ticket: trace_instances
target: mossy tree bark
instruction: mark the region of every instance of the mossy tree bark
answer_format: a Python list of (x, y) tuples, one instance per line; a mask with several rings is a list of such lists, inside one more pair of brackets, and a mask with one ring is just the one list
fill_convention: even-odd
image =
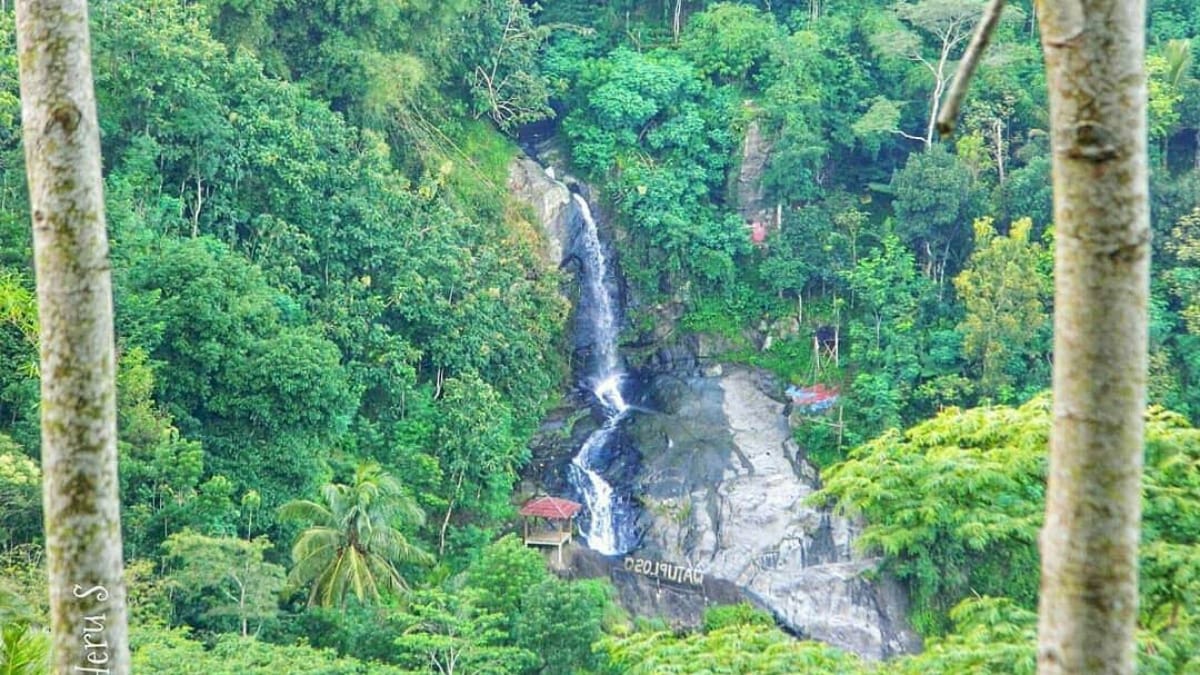
[(130, 672), (122, 569), (117, 467), (112, 294), (102, 196), (98, 125), (92, 80), (86, 0), (19, 0), (16, 5), (23, 135), (32, 213), (40, 330), (42, 460), (46, 542), (51, 601), (52, 671), (56, 673), (92, 672), (122, 674)]
[(1038, 655), (1039, 673), (1132, 673), (1134, 669), (1134, 634), (1137, 611), (1137, 572), (1147, 351), (1147, 309), (1150, 235), (1148, 206), (1146, 92), (1144, 65), (1145, 0), (1057, 0), (1037, 3), (1050, 93), (1056, 235), (1054, 413), (1045, 527), (1041, 535), (1042, 568)]

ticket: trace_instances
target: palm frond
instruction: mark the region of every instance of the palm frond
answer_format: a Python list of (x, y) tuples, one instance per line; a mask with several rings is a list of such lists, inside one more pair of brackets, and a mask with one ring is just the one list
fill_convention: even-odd
[(279, 507), (278, 512), (280, 518), (284, 520), (306, 522), (316, 525), (330, 526), (334, 519), (334, 514), (325, 505), (309, 500), (292, 500)]

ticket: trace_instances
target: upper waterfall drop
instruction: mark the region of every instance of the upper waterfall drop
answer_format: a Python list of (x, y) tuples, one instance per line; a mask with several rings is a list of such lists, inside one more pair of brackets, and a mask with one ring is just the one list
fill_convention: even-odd
[(590, 206), (579, 193), (571, 193), (583, 225), (581, 244), (584, 248), (582, 252), (583, 280), (590, 303), (594, 309), (591, 313), (594, 359), (592, 377), (596, 379), (595, 388), (621, 373), (617, 346), (619, 329), (617, 315), (608, 280), (611, 271)]

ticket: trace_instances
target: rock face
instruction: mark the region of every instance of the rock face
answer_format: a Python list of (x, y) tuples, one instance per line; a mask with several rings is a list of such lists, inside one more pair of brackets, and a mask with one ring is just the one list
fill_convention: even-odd
[(562, 576), (569, 578), (591, 578), (604, 577), (610, 579), (616, 589), (619, 603), (633, 614), (640, 616), (653, 616), (666, 622), (671, 626), (695, 628), (699, 624), (705, 610), (711, 606), (737, 604), (745, 599), (743, 592), (733, 582), (706, 576), (700, 584), (675, 584), (626, 569), (626, 559), (606, 557), (572, 543), (568, 551), (569, 561), (565, 567), (554, 567), (553, 555), (548, 555), (548, 562)]
[[(731, 195), (743, 220), (748, 225), (751, 241), (757, 245), (763, 245), (771, 231), (780, 227), (782, 215), (781, 206), (772, 209), (766, 203), (766, 192), (764, 179), (773, 145), (763, 134), (759, 119), (752, 119), (748, 125), (743, 140), (739, 169), (730, 187)], [(755, 109), (751, 102), (746, 102), (752, 115)]]
[(736, 190), (737, 206), (744, 219), (748, 221), (759, 220), (768, 217), (770, 210), (765, 203), (765, 191), (763, 180), (771, 150), (771, 144), (763, 135), (759, 121), (755, 119), (749, 123), (744, 137), (740, 169), (737, 178)]
[(560, 265), (563, 261), (569, 238), (568, 222), (571, 198), (569, 190), (562, 184), (551, 179), (537, 162), (525, 156), (519, 156), (509, 164), (508, 188), (510, 193), (533, 209), (536, 223), (540, 224), (546, 237), (545, 260), (554, 267)]
[(781, 403), (764, 393), (761, 380), (749, 370), (727, 366), (721, 370), (705, 369), (708, 375), (660, 375), (651, 387), (652, 407), (663, 412), (638, 416), (630, 431), (642, 457), (642, 470), (634, 492), (642, 497), (646, 523), (644, 545), (637, 555), (695, 567), (711, 578), (730, 581), (795, 632), (877, 660), (919, 648), (918, 638), (905, 623), (903, 594), (893, 585), (868, 581), (863, 576), (877, 561), (858, 556), (851, 546), (859, 527), (852, 521), (803, 503), (819, 483), (816, 470), (802, 457), (789, 432)]

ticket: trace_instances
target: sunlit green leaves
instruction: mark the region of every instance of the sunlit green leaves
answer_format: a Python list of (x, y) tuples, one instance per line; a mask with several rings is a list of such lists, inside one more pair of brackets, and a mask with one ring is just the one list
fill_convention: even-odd
[(367, 664), (354, 659), (338, 657), (332, 650), (315, 649), (305, 645), (276, 645), (253, 638), (241, 638), (235, 635), (222, 635), (210, 649), (202, 642), (190, 638), (187, 629), (170, 629), (155, 627), (137, 627), (130, 636), (135, 672), (150, 672), (174, 675), (276, 675), (283, 673), (302, 675), (400, 675), (406, 672), (397, 668), (378, 664)]
[(1035, 540), (1041, 524), (1046, 437), (1049, 428), (1048, 399), (1042, 396), (1019, 408), (981, 408), (968, 411), (950, 410), (903, 433), (892, 431), (852, 451), (848, 460), (825, 473), (825, 485), (818, 499), (837, 498), (840, 509), (864, 515), (868, 524), (859, 545), (885, 555), (885, 566), (914, 589), (918, 628), (933, 633), (945, 627), (945, 611), (969, 592), (1010, 597), (1029, 608), (1037, 597)]
[(192, 625), (213, 627), (225, 631), (236, 630), (245, 637), (252, 630), (257, 634), (262, 622), (276, 615), (280, 592), (284, 585), (285, 569), (281, 566), (264, 561), (264, 554), (273, 546), (264, 536), (250, 541), (232, 537), (210, 537), (186, 530), (171, 535), (163, 544), (168, 584), (175, 602), (186, 613), (197, 612), (186, 617)]
[(681, 40), (681, 49), (702, 74), (724, 81), (744, 81), (753, 75), (756, 68), (763, 62), (779, 32), (771, 15), (743, 4), (719, 3), (690, 18)]
[(50, 635), (39, 627), (22, 622), (0, 622), (0, 672), (4, 675), (40, 675), (48, 671), (49, 663)]
[[(825, 486), (813, 499), (834, 501), (843, 512), (865, 516), (867, 525), (859, 544), (882, 556), (882, 567), (907, 582), (912, 592), (914, 624), (928, 635), (954, 628), (955, 634), (935, 642), (927, 652), (952, 663), (1010, 663), (1024, 669), (1030, 664), (1032, 644), (1028, 614), (1034, 609), (1038, 584), (1037, 536), (1043, 517), (1047, 447), (1051, 415), (1049, 396), (1042, 395), (1018, 408), (986, 407), (969, 410), (950, 409), (902, 433), (892, 431), (852, 451), (848, 460), (824, 472)], [(1153, 407), (1147, 413), (1140, 590), (1143, 664), (1151, 672), (1170, 672), (1186, 663), (1200, 638), (1192, 608), (1200, 599), (1200, 566), (1196, 565), (1200, 533), (1200, 433), (1178, 415)], [(964, 604), (951, 611), (957, 602), (975, 595), (1001, 596), (1016, 604)]]
[(31, 459), (6, 434), (0, 434), (0, 504), (4, 505), (0, 510), (0, 544), (9, 546), (30, 541), (40, 529), (39, 519), (41, 499), (41, 473), (36, 463)]
[(486, 611), (472, 601), (470, 593), (448, 594), (436, 589), (417, 592), (398, 618), (399, 624), (407, 626), (395, 642), (401, 664), (419, 671), (448, 673), (463, 669), (470, 672), (493, 673), (526, 673), (536, 662), (536, 656), (527, 650), (507, 644), (503, 615)]
[(749, 614), (740, 621), (715, 622), (712, 629), (681, 636), (668, 632), (640, 631), (624, 637), (610, 636), (599, 642), (617, 672), (641, 675), (656, 675), (660, 673), (693, 674), (728, 673), (753, 673), (765, 675), (780, 675), (802, 673), (818, 673), (834, 675), (854, 675), (870, 672), (867, 666), (857, 658), (817, 642), (796, 640), (769, 623), (763, 623), (757, 615)]
[[(1040, 368), (1041, 358), (1049, 352), (1048, 327), (1050, 315), (1047, 307), (1052, 293), (1048, 259), (1042, 246), (1029, 240), (1032, 220), (1025, 218), (1013, 222), (1007, 236), (997, 235), (990, 218), (977, 220), (975, 224), (975, 247), (964, 269), (954, 280), (954, 285), (965, 308), (965, 318), (960, 327), (964, 335), (963, 350), (980, 369), (979, 390), (1003, 402), (1011, 400), (1018, 387), (1037, 390), (1046, 387), (1048, 375), (1044, 366)], [(1039, 372), (1044, 379), (1034, 379)]]
[(985, 597), (969, 598), (950, 610), (949, 616), (954, 625), (953, 633), (928, 640), (920, 654), (900, 658), (886, 666), (889, 672), (901, 675), (923, 675), (929, 673), (1003, 673), (1015, 675), (1032, 675), (1036, 670), (1036, 613), (1022, 608), (1007, 598)]

